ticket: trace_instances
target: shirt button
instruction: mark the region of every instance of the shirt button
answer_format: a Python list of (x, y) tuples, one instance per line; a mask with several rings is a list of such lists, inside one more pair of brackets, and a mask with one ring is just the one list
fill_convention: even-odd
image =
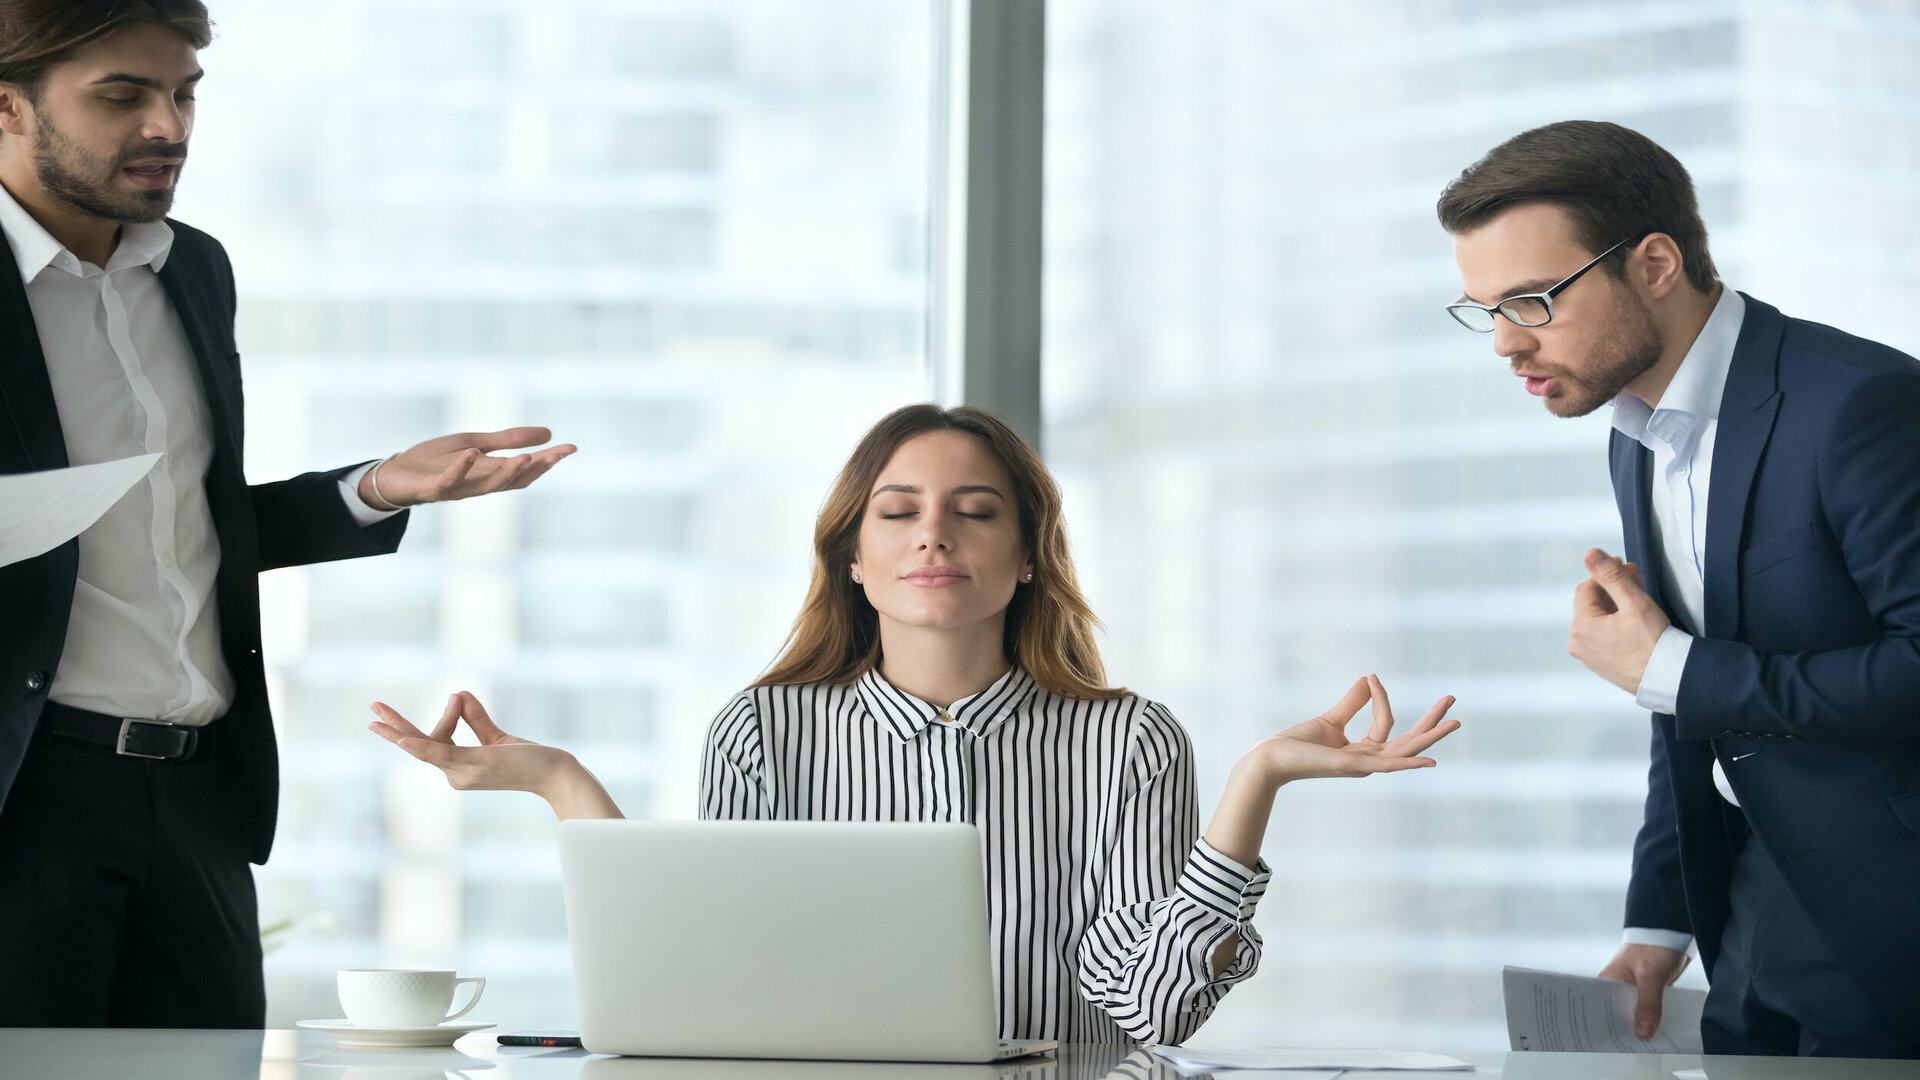
[(940, 723), (953, 723), (953, 718), (947, 710), (942, 710), (937, 718)]
[(35, 670), (28, 673), (26, 680), (27, 689), (31, 692), (39, 692), (47, 686), (47, 678), (45, 673), (39, 670)]

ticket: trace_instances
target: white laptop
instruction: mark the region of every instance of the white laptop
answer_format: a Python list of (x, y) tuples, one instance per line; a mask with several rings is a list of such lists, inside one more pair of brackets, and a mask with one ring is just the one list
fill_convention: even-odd
[(860, 1061), (988, 1062), (1053, 1050), (1054, 1042), (1006, 1042), (998, 1039), (979, 832), (964, 824), (568, 820), (558, 827), (563, 883), (583, 1046), (589, 1051), (624, 1055)]

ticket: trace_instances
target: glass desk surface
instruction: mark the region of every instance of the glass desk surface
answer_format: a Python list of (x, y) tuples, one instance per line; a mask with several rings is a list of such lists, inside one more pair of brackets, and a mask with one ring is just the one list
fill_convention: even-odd
[[(633, 1058), (606, 1057), (574, 1049), (498, 1046), (493, 1030), (463, 1036), (451, 1047), (420, 1049), (363, 1049), (342, 1047), (323, 1033), (294, 1030), (237, 1031), (0, 1028), (0, 1074), (11, 1080), (102, 1080), (141, 1077), (156, 1080), (324, 1080), (444, 1080), (448, 1078), (560, 1080), (769, 1080), (773, 1078), (881, 1080), (1175, 1080), (1180, 1075), (1145, 1049), (1068, 1044), (1055, 1056), (981, 1065)], [(1452, 1055), (1475, 1065), (1475, 1073), (1374, 1073), (1379, 1080), (1460, 1080), (1467, 1075), (1529, 1080), (1920, 1080), (1920, 1061), (1531, 1053), (1473, 1053)], [(1219, 1080), (1284, 1080), (1284, 1072), (1219, 1072)]]

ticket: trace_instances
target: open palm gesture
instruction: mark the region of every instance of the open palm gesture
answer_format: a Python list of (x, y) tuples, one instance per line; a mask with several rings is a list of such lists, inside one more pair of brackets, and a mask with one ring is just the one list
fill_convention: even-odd
[(527, 426), (488, 432), (462, 432), (427, 440), (391, 457), (360, 479), (361, 499), (380, 509), (401, 508), (423, 503), (460, 500), (497, 491), (521, 489), (528, 486), (578, 449), (572, 444), (561, 444), (510, 456), (494, 456), (496, 451), (529, 450), (552, 439), (548, 428)]

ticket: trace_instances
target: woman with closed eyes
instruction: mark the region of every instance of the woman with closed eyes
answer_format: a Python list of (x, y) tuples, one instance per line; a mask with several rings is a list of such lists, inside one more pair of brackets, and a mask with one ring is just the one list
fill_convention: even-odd
[[(971, 822), (982, 830), (1002, 1038), (1094, 1043), (1183, 1041), (1201, 1025), (1231, 986), (1254, 973), (1262, 947), (1251, 918), (1271, 874), (1259, 851), (1279, 788), (1298, 779), (1358, 776), (1434, 765), (1420, 754), (1458, 727), (1444, 697), (1398, 738), (1384, 687), (1371, 675), (1357, 681), (1329, 711), (1258, 742), (1235, 766), (1202, 836), (1195, 789), (1194, 746), (1166, 707), (1107, 683), (1093, 637), (1094, 619), (1075, 582), (1057, 488), (1036, 453), (1006, 424), (977, 409), (911, 405), (884, 417), (855, 448), (817, 519), (812, 586), (784, 650), (762, 679), (730, 700), (711, 725), (702, 759), (701, 816), (716, 819)], [(505, 734), (470, 693), (454, 694), (438, 724), (425, 734), (381, 703), (372, 730), (444, 771), (455, 788), (523, 789), (544, 796), (560, 818), (621, 816), (605, 789), (572, 754)], [(1345, 727), (1370, 702), (1372, 721), (1364, 737), (1349, 741)], [(481, 745), (455, 745), (453, 732), (464, 721)]]

